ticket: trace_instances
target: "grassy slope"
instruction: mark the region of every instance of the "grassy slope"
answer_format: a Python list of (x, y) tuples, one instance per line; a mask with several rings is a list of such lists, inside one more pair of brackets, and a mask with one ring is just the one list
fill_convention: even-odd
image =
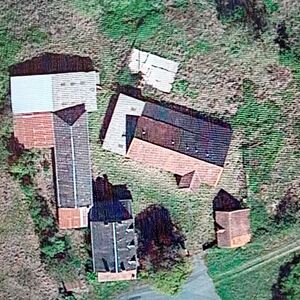
[[(157, 98), (191, 106), (202, 111), (231, 118), (243, 102), (240, 96), (241, 85), (240, 78), (249, 78), (258, 84), (257, 93), (261, 99), (269, 98), (280, 106), (282, 111), (288, 115), (287, 104), (281, 100), (289, 87), (291, 106), (295, 101), (294, 90), (283, 80), (271, 80), (266, 70), (268, 65), (279, 66), (276, 47), (273, 43), (273, 34), (271, 30), (264, 35), (264, 40), (253, 43), (251, 36), (243, 27), (225, 27), (217, 20), (215, 10), (210, 1), (200, 0), (188, 8), (187, 1), (175, 1), (183, 4), (176, 7), (170, 7), (164, 11), (150, 6), (151, 1), (137, 1), (145, 8), (151, 10), (143, 26), (136, 33), (133, 28), (136, 21), (136, 16), (125, 33), (118, 32), (125, 35), (130, 31), (130, 39), (116, 37), (108, 38), (110, 28), (104, 28), (111, 24), (111, 16), (102, 18), (103, 11), (98, 1), (91, 0), (87, 1), (76, 0), (71, 2), (55, 1), (48, 4), (38, 5), (34, 0), (31, 5), (15, 4), (7, 15), (10, 18), (7, 23), (22, 42), (22, 49), (19, 58), (26, 58), (44, 51), (59, 51), (90, 56), (101, 71), (103, 90), (99, 97), (99, 111), (92, 114), (90, 123), (94, 170), (96, 174), (107, 173), (113, 183), (127, 182), (133, 194), (135, 213), (152, 203), (162, 203), (170, 209), (173, 218), (182, 227), (188, 238), (188, 245), (197, 250), (201, 243), (213, 238), (213, 225), (211, 213), (211, 202), (217, 190), (204, 187), (195, 195), (190, 195), (177, 191), (173, 176), (153, 169), (146, 169), (142, 166), (102, 150), (98, 142), (98, 133), (111, 93), (112, 85), (115, 81), (133, 41), (137, 37), (135, 46), (182, 62), (173, 91), (169, 96), (151, 89), (146, 90)], [(237, 141), (227, 162), (224, 174), (220, 185), (237, 196), (241, 196), (240, 182), (235, 179), (241, 175), (237, 170), (242, 169), (237, 154), (240, 135), (237, 131)], [(291, 1), (287, 1), (286, 10), (279, 12), (286, 19), (289, 26), (293, 17), (297, 16), (295, 7), (289, 6)], [(119, 19), (132, 17), (125, 5), (115, 9), (118, 27)], [(223, 263), (228, 266), (233, 254), (227, 256), (220, 253), (217, 258), (224, 255)], [(274, 173), (283, 168), (281, 161), (276, 161)], [(265, 204), (270, 205), (273, 199), (264, 194)], [(277, 185), (276, 179), (267, 190), (271, 193)], [(267, 244), (263, 237), (255, 246)], [(247, 260), (252, 255), (242, 255), (241, 260)], [(140, 11), (136, 10), (132, 13), (140, 17)], [(290, 132), (293, 124), (285, 129)], [(291, 143), (287, 136), (285, 143)], [(9, 11), (7, 6), (1, 11)], [(14, 26), (20, 23), (24, 26)], [(284, 178), (282, 185), (286, 185)], [(227, 283), (224, 289), (231, 284)]]
[(258, 300), (271, 299), (272, 295), (271, 291), (272, 285), (276, 282), (280, 266), (284, 263), (284, 261), (289, 261), (294, 255), (289, 255), (284, 258), (284, 260), (280, 259), (273, 261), (255, 270), (245, 274), (241, 275), (237, 278), (227, 280), (225, 279), (219, 287), (217, 284), (217, 289), (220, 296), (222, 300), (233, 300), (237, 299), (254, 300)]
[[(277, 159), (278, 154), (284, 146), (281, 131), (285, 127), (283, 114), (287, 113), (282, 97), (290, 87), (288, 81), (274, 82), (269, 80), (267, 70), (268, 66), (279, 66), (277, 50), (273, 43), (271, 29), (263, 36), (264, 42), (254, 41), (244, 28), (237, 26), (225, 28), (210, 14), (213, 8), (209, 5), (195, 8), (193, 14), (190, 10), (172, 9), (165, 12), (165, 20), (154, 30), (150, 31), (148, 38), (137, 39), (135, 45), (141, 48), (182, 62), (178, 77), (171, 95), (162, 95), (150, 88), (145, 92), (157, 98), (188, 105), (212, 113), (230, 117), (242, 106), (240, 114), (252, 110), (250, 102), (248, 108), (241, 102), (239, 90), (240, 84), (239, 78), (250, 78), (256, 85), (256, 94), (259, 98), (252, 108), (258, 110), (257, 115), (263, 114), (265, 119), (253, 121), (265, 134), (263, 138), (265, 145), (250, 151), (250, 162), (257, 159), (263, 163), (258, 175), (252, 171), (251, 180), (253, 189), (263, 184), (269, 184), (269, 193), (277, 185), (275, 180), (270, 182), (270, 173), (274, 173), (281, 168)], [(111, 93), (105, 87), (99, 100), (100, 111), (94, 114), (91, 125), (94, 168), (96, 173), (107, 173), (115, 183), (122, 181), (127, 182), (133, 193), (135, 212), (139, 211), (151, 203), (161, 202), (170, 209), (172, 215), (190, 237), (195, 241), (195, 236), (200, 237), (198, 241), (212, 236), (211, 215), (211, 200), (215, 191), (203, 187), (196, 197), (177, 192), (171, 176), (126, 160), (102, 150), (97, 142), (98, 126), (102, 119)], [(297, 237), (300, 232), (293, 228), (271, 235), (270, 239), (258, 232), (252, 244), (238, 251), (213, 250), (209, 256), (209, 266), (212, 276), (242, 264), (261, 254), (271, 252), (273, 246), (281, 246), (283, 235), (288, 243)], [(268, 193), (263, 192), (247, 202), (253, 206), (253, 225), (257, 230), (268, 215), (267, 209), (262, 205), (272, 205), (272, 197), (267, 203), (259, 201), (268, 197)], [(235, 282), (227, 281), (218, 288), (224, 299), (239, 298), (238, 293), (234, 286)], [(226, 172), (233, 173), (234, 168), (230, 163), (225, 172), (222, 183), (230, 192), (235, 182), (229, 185), (230, 179)], [(236, 132), (243, 132), (243, 126), (253, 130), (247, 121), (249, 115), (245, 117), (245, 124), (236, 127)], [(237, 82), (237, 89), (227, 89), (232, 79)], [(263, 298), (270, 292), (270, 285), (264, 285)], [(275, 278), (278, 270), (278, 261), (276, 267), (272, 268), (271, 277)], [(274, 132), (275, 139), (268, 139), (267, 130)], [(291, 180), (290, 176), (285, 176), (283, 186)], [(249, 134), (243, 137), (244, 144), (250, 140)], [(203, 25), (209, 22), (209, 16), (212, 20), (208, 29)], [(268, 113), (273, 116), (273, 121), (268, 123)], [(288, 137), (292, 127), (288, 127), (286, 132)], [(247, 291), (240, 289), (239, 293), (244, 295)], [(285, 137), (285, 147), (290, 143)], [(281, 115), (283, 123), (275, 115)], [(252, 280), (253, 287), (259, 282)], [(263, 103), (269, 98), (271, 104)], [(268, 129), (262, 125), (267, 121)], [(193, 31), (188, 30), (193, 23)], [(206, 76), (208, 71), (212, 76)], [(195, 94), (193, 87), (197, 87)], [(99, 26), (102, 26), (100, 17)], [(271, 110), (277, 113), (272, 115)]]

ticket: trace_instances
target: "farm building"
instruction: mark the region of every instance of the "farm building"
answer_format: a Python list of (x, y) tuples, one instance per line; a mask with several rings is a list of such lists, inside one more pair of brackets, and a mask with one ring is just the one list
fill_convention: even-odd
[(218, 194), (214, 200), (214, 214), (216, 227), (217, 243), (218, 247), (224, 247), (231, 248), (240, 247), (248, 243), (251, 239), (250, 223), (249, 219), (250, 209), (244, 208), (242, 207), (240, 202), (230, 194), (225, 191), (221, 189)]
[(177, 175), (178, 183), (179, 188), (196, 191), (202, 182), (211, 186), (216, 186), (221, 176), (231, 139), (232, 132), (229, 125), (217, 120), (207, 117), (194, 115), (187, 109), (180, 111), (178, 109), (167, 107), (157, 102), (144, 101), (120, 94), (109, 123), (103, 143), (103, 148), (110, 151), (120, 154), (150, 166), (162, 169)]
[(129, 68), (133, 74), (141, 73), (142, 79), (141, 85), (146, 84), (152, 86), (157, 89), (167, 93), (171, 91), (172, 87), (178, 68), (179, 64), (176, 62), (136, 49), (133, 49), (130, 57)]
[(93, 265), (94, 270), (98, 275), (98, 281), (103, 282), (107, 281), (128, 280), (136, 279), (137, 267), (136, 240), (134, 226), (134, 218), (132, 214), (131, 195), (125, 186), (113, 186), (106, 180), (98, 178), (94, 185), (94, 203), (89, 216), (90, 222), (92, 247)]
[(11, 70), (11, 99), (14, 128), (14, 135), (25, 148), (52, 148), (55, 159), (53, 163), (55, 174), (55, 181), (58, 209), (58, 221), (61, 229), (86, 227), (88, 223), (88, 212), (92, 202), (92, 181), (88, 134), (88, 118), (87, 113), (97, 109), (96, 98), (96, 86), (99, 82), (99, 74), (92, 69), (92, 65), (90, 59), (54, 54), (45, 54), (14, 66)]
[(84, 104), (83, 104), (58, 111), (53, 114), (54, 122), (54, 134), (56, 143), (54, 148), (55, 160), (55, 168), (58, 208), (59, 228), (74, 228), (87, 227), (87, 220), (89, 207), (92, 203), (92, 181), (91, 166), (89, 148), (87, 111), (85, 111)]

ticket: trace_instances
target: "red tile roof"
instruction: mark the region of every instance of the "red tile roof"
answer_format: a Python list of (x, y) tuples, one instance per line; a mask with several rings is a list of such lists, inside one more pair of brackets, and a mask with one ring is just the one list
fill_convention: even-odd
[(251, 237), (249, 215), (251, 209), (240, 209), (233, 211), (228, 212), (226, 211), (216, 211), (215, 219), (218, 227), (217, 234), (217, 242), (219, 247), (227, 247), (229, 248), (240, 247), (246, 244), (250, 241)]
[(54, 139), (53, 118), (52, 113), (48, 112), (44, 112), (42, 113), (20, 114), (15, 114), (13, 118), (14, 124), (14, 134), (20, 143), (24, 145), (25, 148), (50, 148), (54, 146)]
[(163, 169), (177, 175), (183, 176), (191, 172), (195, 171), (190, 188), (193, 190), (197, 189), (201, 183), (205, 183), (211, 186), (216, 186), (224, 168), (175, 151), (151, 143), (134, 137), (125, 156), (154, 167)]
[(98, 272), (98, 281), (101, 282), (117, 281), (126, 280), (132, 280), (136, 279), (137, 274), (137, 270), (135, 269), (133, 270), (127, 270), (116, 273), (117, 272)]
[(58, 224), (60, 229), (67, 229), (78, 228), (87, 227), (87, 220), (88, 216), (87, 215), (88, 213), (86, 208), (82, 207), (83, 208), (58, 208)]

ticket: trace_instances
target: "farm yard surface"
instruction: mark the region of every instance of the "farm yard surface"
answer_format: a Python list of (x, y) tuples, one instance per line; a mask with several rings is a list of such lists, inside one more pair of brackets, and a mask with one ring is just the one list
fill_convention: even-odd
[[(197, 254), (204, 256), (210, 275), (221, 299), (285, 299), (297, 299), (300, 285), (295, 284), (299, 267), (299, 167), (299, 119), (300, 25), (299, 21), (300, 3), (294, 0), (226, 1), (201, 0), (191, 1), (184, 0), (156, 1), (145, 0), (113, 1), (82, 0), (20, 1), (7, 0), (0, 3), (0, 63), (1, 140), (0, 144), (1, 172), (0, 198), (1, 204), (0, 233), (0, 299), (116, 299), (117, 295), (140, 289), (139, 284), (150, 284), (161, 293), (178, 294), (191, 273), (192, 258), (188, 257), (169, 269), (152, 273), (148, 270), (138, 275), (138, 281), (126, 282), (98, 283), (92, 271), (88, 229), (60, 231), (56, 227), (56, 202), (53, 187), (51, 152), (47, 150), (32, 151), (24, 150), (11, 136), (13, 125), (10, 98), (9, 76), (14, 71), (10, 66), (47, 52), (89, 57), (100, 74), (101, 87), (97, 99), (98, 110), (89, 113), (89, 132), (93, 178), (107, 173), (112, 184), (126, 183), (132, 195), (133, 210), (136, 216), (154, 203), (167, 209), (173, 222), (184, 237), (186, 250), (193, 256)], [(136, 91), (130, 88), (140, 86), (140, 74), (131, 74), (130, 58), (134, 48), (179, 63), (170, 93), (161, 91), (145, 80), (142, 90), (143, 96), (159, 101), (181, 105), (230, 123), (233, 132), (222, 175), (216, 187), (201, 185), (195, 194), (178, 189), (173, 175), (112, 153), (102, 147), (100, 132), (110, 103), (120, 93), (136, 98)], [(224, 249), (212, 245), (215, 238), (213, 200), (221, 188), (250, 207), (252, 241), (240, 249)], [(72, 285), (79, 281), (80, 290), (69, 294), (64, 287)]]

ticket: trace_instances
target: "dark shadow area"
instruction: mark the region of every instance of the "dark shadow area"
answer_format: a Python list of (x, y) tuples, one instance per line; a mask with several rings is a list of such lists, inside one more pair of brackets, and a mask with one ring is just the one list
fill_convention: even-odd
[(266, 17), (267, 12), (265, 5), (261, 5), (255, 0), (215, 0), (217, 13), (219, 19), (226, 19), (230, 22), (241, 22), (246, 23), (251, 26), (255, 33), (255, 37), (259, 37), (261, 32), (265, 30), (267, 24)]
[(57, 73), (78, 72), (87, 72), (95, 70), (91, 58), (87, 57), (83, 57), (76, 55), (60, 54), (54, 53), (50, 53), (46, 52), (38, 56), (20, 63), (14, 65), (10, 67), (9, 71), (11, 76), (37, 75), (38, 74), (53, 74)]
[[(51, 148), (51, 154), (52, 170), (53, 181), (54, 191), (54, 197), (57, 205), (58, 194), (57, 193), (57, 181), (56, 168), (56, 164), (54, 148)], [(58, 210), (56, 210), (56, 220), (58, 220)]]
[(244, 208), (243, 207), (242, 203), (237, 199), (223, 189), (220, 189), (220, 190), (216, 196), (213, 201), (213, 210), (215, 215), (215, 211), (231, 211), (236, 210)]
[(298, 195), (298, 191), (299, 187), (295, 186), (297, 187), (290, 186), (285, 193), (283, 197), (279, 203), (277, 205), (276, 209), (275, 220), (277, 224), (282, 223), (293, 223), (297, 221), (299, 219), (300, 215), (300, 201)]
[(180, 249), (185, 249), (185, 238), (178, 228), (172, 221), (169, 213), (167, 209), (160, 205), (151, 205), (136, 216), (135, 220), (136, 228), (138, 235), (138, 255), (141, 269), (145, 268), (150, 265), (154, 270), (163, 269), (169, 269), (181, 259)]
[(115, 222), (126, 220), (132, 218), (132, 210), (131, 206), (132, 196), (126, 185), (112, 185), (109, 181), (107, 176), (103, 174), (103, 177), (97, 177), (93, 182), (93, 206), (89, 213), (89, 217), (90, 221)]
[(222, 16), (229, 16), (233, 14), (235, 10), (239, 7), (243, 7), (245, 1), (243, 0), (215, 0), (216, 4), (216, 7), (218, 14), (219, 19)]
[(99, 137), (101, 144), (104, 139), (110, 122), (113, 114), (114, 109), (118, 100), (119, 94), (124, 94), (131, 97), (147, 102), (160, 105), (162, 106), (193, 117), (198, 118), (211, 123), (230, 129), (232, 131), (230, 124), (226, 122), (218, 117), (216, 117), (202, 113), (196, 110), (184, 106), (169, 102), (165, 101), (160, 101), (152, 99), (153, 98), (143, 96), (141, 90), (137, 88), (129, 86), (122, 86), (116, 83), (116, 93), (111, 97), (104, 119), (100, 130)]
[(202, 245), (203, 252), (204, 251), (208, 249), (210, 249), (217, 245), (217, 239), (213, 239), (215, 240), (207, 242), (203, 244)]
[(282, 292), (283, 287), (283, 283), (286, 278), (288, 278), (292, 271), (293, 267), (300, 263), (300, 255), (295, 255), (293, 259), (289, 262), (288, 262), (281, 266), (279, 270), (279, 274), (276, 282), (272, 287), (272, 300), (283, 300), (287, 299), (287, 296), (283, 290)]
[(282, 22), (277, 24), (276, 27), (277, 36), (276, 37), (274, 40), (275, 43), (278, 44), (280, 51), (282, 52), (286, 50), (290, 50), (291, 49), (289, 40), (289, 36), (287, 32), (286, 26), (284, 21)]
[(16, 138), (12, 133), (10, 137), (7, 141), (7, 150), (8, 150), (10, 154), (8, 157), (8, 163), (10, 166), (14, 164), (21, 156), (24, 153), (25, 149), (24, 145), (20, 143), (19, 142), (17, 138)]
[(217, 233), (220, 230), (225, 229), (216, 220), (216, 213), (217, 211), (230, 212), (238, 210), (241, 210), (245, 208), (244, 203), (235, 198), (235, 197), (223, 189), (220, 189), (213, 201), (213, 215), (214, 221), (215, 235), (215, 239), (216, 240), (210, 241), (202, 245), (204, 251), (205, 250), (211, 248), (216, 245), (218, 244)]

